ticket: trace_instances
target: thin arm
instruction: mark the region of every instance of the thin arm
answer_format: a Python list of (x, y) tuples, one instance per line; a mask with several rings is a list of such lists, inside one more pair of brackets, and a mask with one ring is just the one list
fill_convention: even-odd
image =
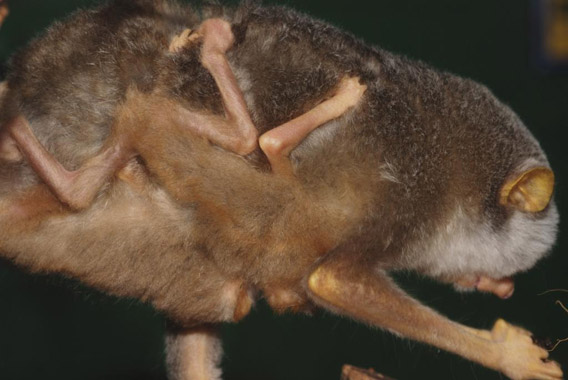
[(293, 149), (297, 147), (312, 131), (323, 124), (341, 116), (349, 109), (358, 103), (366, 90), (366, 86), (360, 84), (358, 78), (343, 78), (340, 82), (335, 94), (331, 98), (326, 100), (302, 115), (263, 134), (260, 138), (259, 143), (261, 148), (267, 156), (272, 167), (273, 172), (285, 175), (293, 175), (292, 167), (289, 159), (289, 155)]
[(242, 155), (252, 152), (257, 147), (257, 131), (250, 117), (244, 97), (239, 87), (235, 76), (226, 57), (225, 53), (234, 44), (234, 37), (229, 23), (221, 19), (214, 19), (205, 20), (200, 27), (199, 32), (203, 37), (203, 43), (201, 55), (202, 64), (209, 70), (217, 85), (221, 95), (226, 115), (226, 120), (209, 118), (208, 122), (213, 124), (208, 129), (217, 128), (225, 133), (239, 138), (231, 140), (230, 150)]
[(27, 120), (22, 116), (18, 116), (5, 126), (30, 165), (38, 175), (54, 193), (60, 201), (77, 210), (83, 209), (89, 206), (100, 189), (108, 180), (130, 157), (124, 149), (117, 145), (111, 143), (96, 156), (84, 163), (81, 168), (75, 171), (68, 171), (39, 141), (33, 132)]
[(499, 319), (491, 331), (478, 330), (464, 326), (449, 320), (411, 298), (395, 285), (385, 273), (360, 266), (344, 257), (336, 256), (316, 269), (309, 277), (308, 288), (313, 300), (323, 306), (335, 311), (389, 330), (400, 335), (420, 341), (457, 354), (488, 367), (502, 372), (513, 379), (534, 379), (557, 380), (562, 379), (562, 371), (557, 363), (543, 361), (549, 356), (547, 351), (533, 344), (530, 333), (510, 325)]

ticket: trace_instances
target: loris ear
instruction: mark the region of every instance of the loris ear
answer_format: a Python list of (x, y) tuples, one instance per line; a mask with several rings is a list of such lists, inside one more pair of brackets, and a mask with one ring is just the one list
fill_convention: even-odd
[(548, 168), (542, 167), (538, 167), (527, 170), (514, 179), (507, 181), (500, 191), (500, 204), (511, 206), (525, 212), (538, 212), (544, 210), (551, 200), (554, 186), (554, 173)]

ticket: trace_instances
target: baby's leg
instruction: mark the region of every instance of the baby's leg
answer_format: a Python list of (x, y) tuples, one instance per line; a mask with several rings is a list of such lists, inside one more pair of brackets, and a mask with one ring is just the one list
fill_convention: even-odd
[(234, 39), (229, 23), (221, 19), (212, 18), (204, 21), (195, 34), (187, 30), (173, 40), (170, 46), (170, 51), (175, 53), (184, 46), (198, 39), (202, 40), (201, 60), (204, 67), (210, 72), (216, 83), (221, 95), (225, 111), (224, 117), (205, 112), (188, 111), (184, 125), (193, 132), (206, 138), (213, 143), (237, 154), (244, 155), (251, 153), (257, 146), (257, 131), (251, 119), (242, 93), (225, 55), (226, 51), (232, 46)]
[[(197, 32), (203, 40), (202, 53), (202, 63), (211, 73), (220, 91), (227, 116), (223, 117), (195, 112), (190, 112), (185, 116), (187, 126), (195, 132), (207, 138), (212, 142), (238, 154), (246, 155), (257, 147), (257, 131), (251, 119), (242, 93), (225, 55), (235, 40), (229, 23), (221, 19), (213, 19), (205, 20)], [(288, 158), (289, 153), (312, 131), (319, 126), (342, 115), (351, 107), (357, 104), (367, 87), (360, 84), (358, 78), (343, 78), (339, 84), (336, 92), (333, 97), (325, 101), (306, 113), (264, 134), (260, 140), (260, 146), (267, 156), (274, 172), (282, 174), (292, 174), (292, 168)], [(178, 51), (184, 38), (188, 42), (196, 40), (195, 34), (184, 32), (180, 37), (174, 40), (170, 46), (170, 51)]]
[(131, 158), (132, 154), (120, 144), (110, 139), (100, 153), (86, 162), (77, 171), (68, 171), (38, 140), (34, 134), (27, 120), (22, 116), (18, 116), (3, 126), (7, 135), (3, 140), (13, 139), (19, 150), (37, 174), (53, 192), (59, 200), (74, 209), (79, 210), (88, 207), (101, 188), (115, 172)]
[(323, 124), (341, 116), (350, 108), (356, 105), (362, 97), (367, 87), (359, 83), (359, 79), (355, 77), (347, 78), (341, 80), (334, 95), (304, 114), (294, 119), (263, 134), (260, 138), (259, 144), (261, 148), (267, 156), (271, 164), (272, 170), (276, 173), (287, 175), (294, 175), (289, 157), (290, 152), (300, 144), (308, 135), (312, 131)]

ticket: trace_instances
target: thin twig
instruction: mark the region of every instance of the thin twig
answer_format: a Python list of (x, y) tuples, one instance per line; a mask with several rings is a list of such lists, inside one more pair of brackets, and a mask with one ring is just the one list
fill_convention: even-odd
[[(554, 351), (560, 343), (568, 341), (568, 336), (567, 338), (561, 339), (557, 339), (556, 343), (555, 344), (552, 348), (547, 351), (551, 352)], [(555, 303), (559, 305), (566, 313), (568, 313), (568, 309), (560, 300), (556, 300), (556, 302)]]
[(568, 336), (567, 338), (561, 339), (557, 339), (557, 341), (554, 346), (550, 349), (547, 351), (551, 352), (555, 350), (560, 343), (568, 341)]
[(556, 300), (556, 302), (555, 303), (559, 305), (560, 305), (561, 308), (567, 313), (568, 313), (568, 309), (560, 300)]
[(547, 290), (537, 295), (539, 295), (540, 296), (548, 293), (555, 292), (564, 292), (568, 293), (568, 289), (551, 289)]

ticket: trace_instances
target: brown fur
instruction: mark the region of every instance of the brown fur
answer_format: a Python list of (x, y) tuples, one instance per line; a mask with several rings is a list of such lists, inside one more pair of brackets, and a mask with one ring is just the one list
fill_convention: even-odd
[[(274, 176), (259, 150), (244, 158), (213, 146), (181, 129), (171, 109), (179, 105), (222, 113), (222, 105), (211, 77), (200, 63), (195, 48), (181, 51), (159, 67), (164, 93), (148, 91), (157, 75), (136, 77), (147, 69), (135, 66), (121, 72), (143, 80), (127, 90), (116, 76), (105, 78), (85, 76), (88, 90), (99, 83), (110, 100), (108, 107), (90, 98), (83, 104), (76, 92), (72, 98), (64, 80), (24, 84), (17, 110), (28, 116), (39, 139), (65, 164), (75, 168), (98, 151), (111, 132), (134, 143), (144, 162), (132, 161), (88, 209), (77, 214), (64, 210), (37, 221), (31, 213), (18, 230), (10, 229), (13, 214), (0, 213), (0, 249), (3, 255), (32, 270), (64, 273), (112, 294), (135, 297), (150, 302), (180, 326), (231, 320), (242, 317), (254, 291), (262, 291), (275, 307), (319, 306), (443, 348), (500, 371), (513, 378), (561, 378), (561, 372), (554, 362), (542, 363), (547, 354), (537, 350), (520, 331), (499, 321), (492, 332), (479, 331), (451, 322), (402, 293), (387, 275), (388, 270), (413, 269), (449, 282), (467, 276), (505, 277), (529, 268), (552, 245), (557, 221), (554, 202), (538, 213), (524, 214), (511, 205), (499, 203), (500, 189), (509, 177), (518, 175), (531, 166), (548, 166), (543, 151), (516, 116), (480, 85), (367, 46), (332, 27), (283, 8), (240, 7), (236, 12), (225, 10), (237, 40), (228, 55), (260, 134), (313, 108), (329, 96), (342, 76), (357, 76), (368, 87), (361, 102), (343, 116), (314, 131), (291, 155), (295, 177)], [(46, 41), (85, 22), (81, 13), (47, 34), (16, 59), (10, 84), (47, 76), (50, 66), (38, 68), (31, 57), (43, 57), (42, 66), (59, 53), (44, 53)], [(8, 162), (0, 165), (0, 208), (7, 211), (27, 191), (45, 192), (25, 164)], [(503, 253), (506, 265), (496, 265), (493, 242), (506, 237), (530, 240), (519, 233), (526, 225), (536, 232), (540, 245)], [(76, 115), (45, 97), (43, 86), (65, 95), (60, 104), (77, 99), (82, 110)], [(119, 29), (113, 37), (128, 35), (127, 29)], [(465, 236), (456, 242), (450, 239), (459, 233)]]

